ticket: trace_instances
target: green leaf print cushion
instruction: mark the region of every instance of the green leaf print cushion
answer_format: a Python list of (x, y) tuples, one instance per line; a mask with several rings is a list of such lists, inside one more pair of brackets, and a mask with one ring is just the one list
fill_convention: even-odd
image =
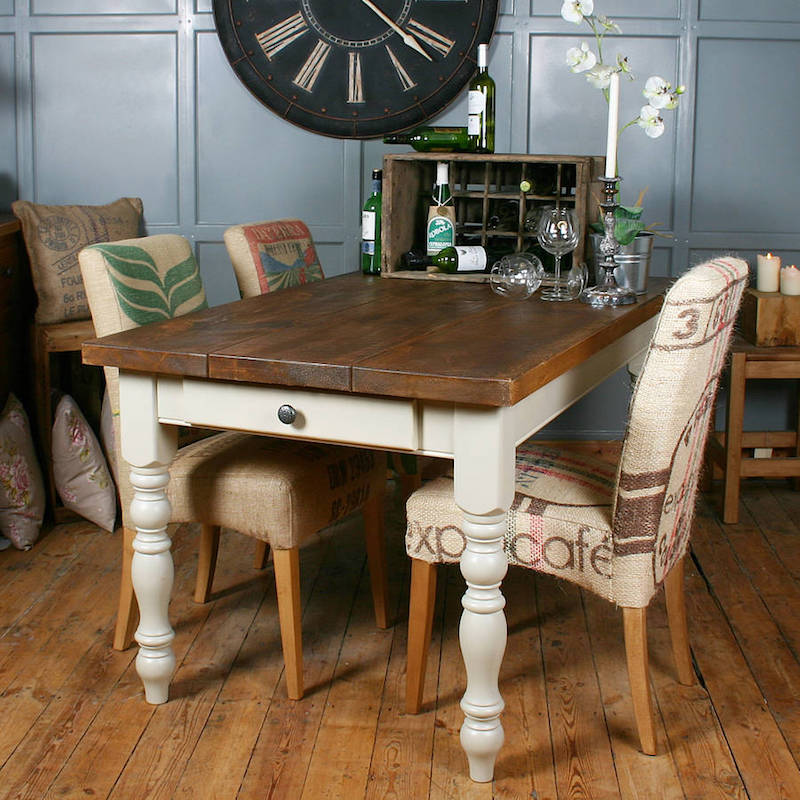
[(158, 266), (152, 254), (141, 247), (128, 244), (97, 244), (90, 248), (103, 254), (121, 311), (138, 326), (163, 320), (208, 307), (197, 263), (193, 255), (176, 264)]

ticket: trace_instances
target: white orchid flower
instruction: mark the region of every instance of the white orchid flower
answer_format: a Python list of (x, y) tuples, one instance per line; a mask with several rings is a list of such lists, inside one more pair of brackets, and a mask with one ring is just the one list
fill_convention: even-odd
[(590, 16), (593, 12), (593, 0), (564, 0), (561, 10), (561, 15), (564, 20), (578, 24), (582, 22), (584, 18)]
[(664, 133), (665, 127), (664, 122), (659, 110), (651, 105), (646, 105), (641, 108), (639, 116), (636, 121), (639, 126), (643, 128), (647, 136), (651, 138), (658, 138)]
[(617, 66), (620, 72), (624, 74), (628, 75), (629, 79), (633, 80), (635, 76), (633, 74), (630, 68), (630, 65), (627, 57), (621, 54), (617, 54)]
[(596, 56), (589, 48), (587, 42), (582, 42), (580, 47), (573, 47), (568, 49), (566, 56), (566, 62), (573, 73), (580, 73), (592, 69), (597, 62)]
[(603, 28), (605, 32), (610, 32), (621, 33), (621, 29), (619, 25), (615, 22), (605, 15), (598, 15), (597, 19), (599, 23)]
[(600, 89), (605, 89), (609, 87), (611, 76), (615, 70), (611, 66), (601, 64), (596, 66), (587, 73), (587, 81), (594, 87)]
[(683, 92), (684, 87), (679, 87), (675, 91), (669, 82), (658, 76), (651, 76), (646, 82), (643, 90), (643, 94), (651, 106), (658, 109), (673, 109), (677, 107), (678, 103), (678, 95)]

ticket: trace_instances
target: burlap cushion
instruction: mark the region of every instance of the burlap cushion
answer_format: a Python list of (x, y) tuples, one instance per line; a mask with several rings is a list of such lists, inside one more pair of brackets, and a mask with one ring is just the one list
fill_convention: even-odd
[(0, 416), (0, 532), (19, 549), (29, 549), (38, 538), (45, 510), (45, 494), (42, 476), (35, 452), (28, 419), (23, 407), (13, 394), (8, 397), (5, 408)]
[[(569, 451), (544, 451), (527, 442), (518, 449), (515, 500), (509, 512), (504, 548), (510, 563), (564, 577), (622, 606), (645, 607), (671, 567), (685, 554), (688, 543), (700, 470), (719, 375), (724, 365), (748, 270), (746, 261), (723, 257), (694, 268), (679, 279), (669, 291), (632, 398), (630, 416), (616, 481), (614, 467)], [(466, 544), (461, 513), (454, 503), (452, 479), (440, 479), (416, 491), (407, 502), (407, 551), (410, 556), (433, 562), (459, 560)]]
[(93, 243), (129, 238), (141, 234), (143, 202), (138, 198), (122, 198), (105, 206), (51, 206), (16, 200), (11, 208), (20, 221), (29, 258), (34, 285), (38, 299), (35, 321), (43, 324), (91, 318), (77, 258), (78, 254), (84, 247)]
[(323, 279), (324, 275), (309, 230), (300, 219), (285, 219), (233, 226), (224, 231), (224, 241), (235, 271), (241, 297), (250, 297)]
[[(566, 578), (608, 598), (611, 592), (611, 508), (615, 479), (615, 465), (581, 453), (543, 448), (530, 441), (518, 447), (516, 463), (516, 494), (508, 516), (504, 547), (509, 563)], [(437, 563), (458, 562), (466, 546), (466, 539), (461, 527), (463, 516), (455, 503), (452, 477), (442, 477), (430, 482), (414, 493), (407, 502), (406, 550), (410, 557)]]
[(225, 526), (269, 542), (273, 548), (286, 549), (298, 546), (311, 535), (362, 507), (366, 501), (381, 491), (386, 480), (385, 462), (381, 453), (345, 447), (273, 439), (238, 433), (224, 433), (181, 448), (170, 469), (171, 479), (167, 490), (172, 506), (172, 521), (196, 521)]
[(64, 506), (108, 531), (113, 531), (116, 517), (116, 491), (100, 444), (73, 398), (65, 394), (56, 407), (51, 439), (54, 482)]

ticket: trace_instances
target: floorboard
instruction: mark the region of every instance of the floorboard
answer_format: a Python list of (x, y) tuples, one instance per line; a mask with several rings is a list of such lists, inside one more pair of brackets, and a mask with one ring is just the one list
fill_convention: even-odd
[(145, 704), (134, 668), (135, 648), (120, 654), (111, 649), (121, 540), (85, 522), (52, 527), (30, 552), (0, 552), (0, 798), (79, 798), (217, 800), (582, 800), (586, 798), (630, 800), (797, 800), (800, 796), (800, 498), (787, 481), (750, 480), (743, 482), (739, 524), (723, 525), (718, 514), (720, 485), (700, 499), (686, 578), (691, 640), (697, 680), (693, 687), (677, 684), (662, 596), (653, 601), (647, 617), (659, 755), (650, 758), (639, 753), (624, 660), (621, 613), (608, 603), (550, 577), (512, 568), (504, 583), (509, 631), (507, 651), (500, 676), (506, 737), (492, 784), (471, 783), (459, 741), (464, 674), (457, 632), (463, 581), (457, 567), (441, 568), (422, 713), (404, 714), (404, 683), (409, 565), (403, 547), (403, 504), (396, 491), (386, 500), (392, 629), (375, 628), (361, 523), (356, 517), (317, 538), (300, 552), (306, 697), (297, 703), (286, 698), (272, 567), (252, 569), (252, 539), (224, 533), (213, 596), (204, 606), (192, 602), (198, 528), (184, 524), (173, 529), (176, 572), (171, 610), (178, 663), (170, 702), (157, 708)]

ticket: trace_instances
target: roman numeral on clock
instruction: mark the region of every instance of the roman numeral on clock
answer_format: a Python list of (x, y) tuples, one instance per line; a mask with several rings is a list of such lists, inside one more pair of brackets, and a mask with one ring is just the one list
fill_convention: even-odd
[(428, 27), (423, 25), (412, 18), (407, 23), (406, 28), (436, 51), (443, 57), (447, 55), (454, 44), (454, 40), (448, 38), (434, 30)]
[(301, 13), (297, 13), (258, 34), (256, 38), (267, 59), (271, 60), (278, 52), (304, 34), (308, 29), (307, 24)]
[(395, 69), (404, 91), (407, 91), (417, 85), (405, 69), (397, 57), (389, 46), (385, 45), (386, 50)]
[(309, 56), (295, 77), (293, 83), (306, 91), (311, 92), (331, 49), (331, 45), (319, 39)]
[(359, 52), (350, 51), (348, 54), (348, 103), (363, 103), (364, 101), (360, 56)]

